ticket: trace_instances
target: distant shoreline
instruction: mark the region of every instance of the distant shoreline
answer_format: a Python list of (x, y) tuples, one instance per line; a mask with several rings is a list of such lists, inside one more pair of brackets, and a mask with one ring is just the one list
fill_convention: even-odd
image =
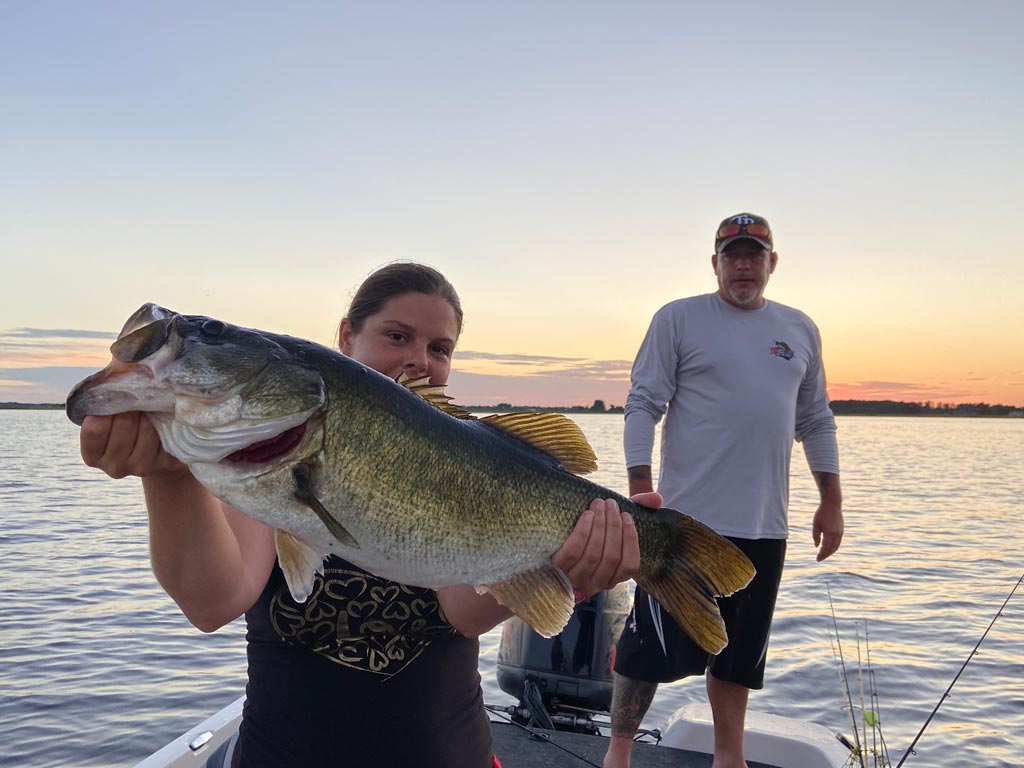
[(28, 403), (6, 402), (0, 402), (0, 410), (65, 410), (65, 404), (41, 403)]
[[(936, 406), (929, 404), (898, 401), (837, 400), (830, 403), (833, 411), (836, 416), (901, 416), (959, 418), (1024, 418), (1024, 409), (1012, 406), (981, 404), (940, 404)], [(571, 414), (603, 414), (620, 415), (624, 412), (621, 406), (606, 407), (600, 402), (592, 406), (556, 406), (552, 407), (517, 405), (502, 403), (495, 406), (484, 406), (478, 405), (462, 406), (465, 410), (475, 413), (548, 412)], [(0, 410), (65, 410), (65, 405), (61, 403), (34, 403), (0, 402)]]
[[(1011, 406), (991, 406), (986, 404), (952, 405), (948, 407), (929, 408), (916, 403), (907, 403), (888, 401), (834, 401), (830, 404), (835, 416), (902, 416), (948, 418), (1024, 418), (1024, 409)], [(497, 406), (462, 406), (465, 410), (475, 413), (538, 412), (551, 412), (573, 414), (585, 414), (622, 415), (624, 411), (621, 406), (613, 406), (604, 410), (583, 406), (561, 407), (503, 405)]]

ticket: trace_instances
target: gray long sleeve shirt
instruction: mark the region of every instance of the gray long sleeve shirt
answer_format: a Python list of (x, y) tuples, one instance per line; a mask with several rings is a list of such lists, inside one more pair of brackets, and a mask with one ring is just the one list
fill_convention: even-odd
[(663, 426), (658, 490), (668, 506), (696, 518), (723, 535), (745, 538), (786, 538), (790, 459), (794, 439), (802, 442), (810, 470), (839, 474), (834, 418), (828, 402), (818, 329), (804, 313), (769, 300), (758, 310), (738, 310), (715, 293), (673, 301), (656, 313), (634, 363), (626, 406), (624, 442), (627, 466), (651, 465), (655, 425), (668, 412)]

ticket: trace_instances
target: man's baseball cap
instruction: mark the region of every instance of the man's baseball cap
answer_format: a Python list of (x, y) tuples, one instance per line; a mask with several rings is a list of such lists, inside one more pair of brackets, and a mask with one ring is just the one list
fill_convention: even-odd
[(767, 221), (762, 217), (748, 213), (741, 213), (727, 218), (721, 222), (717, 231), (715, 241), (715, 252), (720, 253), (733, 242), (744, 238), (753, 240), (769, 251), (773, 251), (773, 244), (771, 231)]

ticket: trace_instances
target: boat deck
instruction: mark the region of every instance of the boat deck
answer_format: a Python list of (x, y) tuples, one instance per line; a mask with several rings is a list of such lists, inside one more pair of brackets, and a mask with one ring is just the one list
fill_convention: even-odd
[[(537, 728), (526, 729), (522, 726), (491, 718), (494, 751), (504, 768), (583, 768), (587, 766), (601, 768), (608, 742), (606, 737), (563, 731), (550, 731)], [(230, 762), (241, 714), (244, 696), (233, 702), (138, 764), (134, 768), (225, 768)], [(711, 768), (712, 755), (648, 743), (636, 743), (633, 748), (632, 761), (633, 768)], [(748, 760), (749, 768), (778, 768), (772, 765)]]
[[(507, 723), (492, 722), (494, 750), (504, 768), (580, 768), (587, 765), (601, 767), (607, 745), (606, 738), (563, 731), (549, 731), (533, 728), (534, 737), (519, 726)], [(713, 760), (711, 755), (641, 743), (633, 747), (632, 765), (636, 768), (710, 768)], [(748, 761), (749, 768), (775, 768), (766, 764)]]

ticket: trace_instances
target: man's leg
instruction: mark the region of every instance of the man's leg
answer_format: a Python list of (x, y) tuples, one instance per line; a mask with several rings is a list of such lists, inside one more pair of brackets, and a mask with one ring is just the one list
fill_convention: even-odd
[(749, 693), (749, 689), (739, 684), (720, 680), (708, 672), (707, 676), (707, 690), (714, 721), (714, 759), (712, 768), (746, 768), (743, 745), (745, 717)]
[(604, 768), (629, 768), (633, 740), (638, 729), (651, 704), (658, 686), (657, 683), (634, 680), (614, 672), (611, 711), (611, 737), (603, 764)]

